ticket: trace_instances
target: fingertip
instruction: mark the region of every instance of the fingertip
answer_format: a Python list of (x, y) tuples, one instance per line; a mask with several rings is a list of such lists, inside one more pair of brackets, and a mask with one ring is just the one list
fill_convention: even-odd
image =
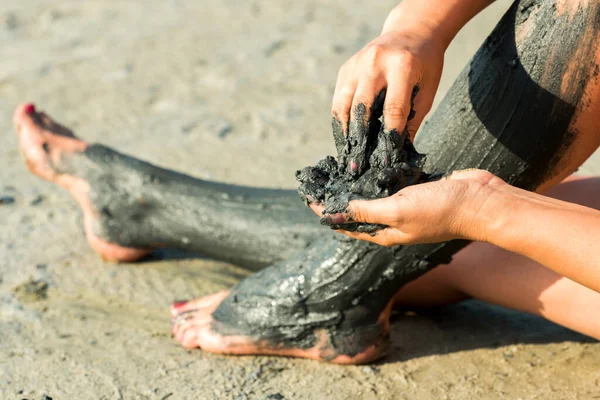
[(383, 124), (386, 132), (390, 132), (394, 131), (400, 134), (404, 131), (411, 112), (410, 104), (406, 98), (393, 97), (391, 98), (386, 98), (383, 109)]
[(323, 214), (320, 220), (321, 224), (328, 226), (333, 226), (342, 225), (352, 221), (349, 220), (348, 216), (342, 213), (336, 213), (332, 214)]
[(342, 80), (338, 79), (338, 80), (332, 101), (332, 105), (331, 110), (334, 127), (339, 127), (339, 132), (347, 132), (351, 115), (352, 102), (357, 88), (357, 81), (344, 79)]
[(311, 210), (316, 214), (319, 216), (322, 216), (325, 209), (325, 207), (323, 204), (314, 202), (310, 202), (308, 205)]

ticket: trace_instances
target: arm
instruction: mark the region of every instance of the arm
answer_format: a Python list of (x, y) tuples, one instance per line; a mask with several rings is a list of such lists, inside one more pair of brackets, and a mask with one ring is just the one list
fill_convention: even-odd
[(557, 273), (600, 293), (600, 211), (511, 187), (500, 195), (504, 199), (498, 200), (507, 205), (502, 211), (496, 213), (497, 217), (493, 220), (480, 217), (476, 223), (479, 227), (471, 230), (477, 240), (485, 240), (504, 249), (523, 255), (551, 269)]
[(405, 0), (393, 9), (388, 16), (384, 24), (382, 32), (384, 34), (390, 32), (402, 30), (408, 26), (424, 24), (428, 26), (433, 35), (441, 40), (446, 49), (451, 41), (465, 24), (495, 0), (447, 0), (443, 1), (429, 0)]
[(514, 187), (488, 172), (480, 170), (456, 171), (450, 176), (438, 181), (406, 187), (391, 197), (374, 200), (363, 200), (351, 201), (345, 213), (322, 216), (323, 206), (311, 205), (314, 211), (321, 216), (324, 224), (339, 227), (348, 222), (365, 222), (385, 225), (387, 228), (377, 231), (375, 235), (339, 230), (340, 232), (357, 239), (365, 240), (387, 246), (407, 244), (440, 242), (459, 238), (488, 242), (509, 251), (517, 253), (536, 261), (558, 273), (591, 289), (600, 292), (600, 211), (590, 208), (554, 199)]

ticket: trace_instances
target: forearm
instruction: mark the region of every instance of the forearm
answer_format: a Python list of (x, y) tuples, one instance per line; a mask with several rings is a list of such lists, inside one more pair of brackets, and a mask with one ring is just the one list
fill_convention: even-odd
[(459, 30), (472, 18), (492, 3), (495, 0), (405, 0), (393, 9), (390, 13), (384, 24), (383, 33), (402, 29), (412, 24), (421, 25), (426, 25), (444, 44), (447, 47)]
[(495, 215), (493, 220), (487, 219), (481, 232), (485, 232), (485, 240), (504, 249), (520, 254), (532, 259), (562, 275), (600, 293), (600, 211), (590, 208), (554, 199), (512, 187), (510, 192), (505, 194), (504, 208)]

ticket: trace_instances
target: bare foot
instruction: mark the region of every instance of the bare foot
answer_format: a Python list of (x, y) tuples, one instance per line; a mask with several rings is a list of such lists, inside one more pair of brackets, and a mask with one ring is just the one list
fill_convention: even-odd
[[(333, 333), (325, 329), (316, 329), (313, 334), (317, 340), (315, 346), (308, 348), (291, 346), (287, 343), (275, 343), (271, 340), (247, 336), (221, 334), (217, 332), (222, 329), (222, 323), (214, 320), (212, 314), (224, 299), (229, 295), (229, 291), (223, 291), (187, 302), (183, 301), (172, 304), (171, 309), (173, 334), (183, 347), (190, 348), (200, 348), (213, 353), (233, 355), (273, 355), (305, 358), (339, 364), (363, 364), (371, 362), (384, 356), (388, 347), (390, 307), (385, 310), (380, 317), (378, 323), (383, 327), (383, 333), (379, 340), (352, 354), (341, 354), (333, 344), (336, 340)], [(343, 341), (352, 341), (351, 337), (346, 336)]]
[(23, 104), (16, 109), (13, 120), (20, 139), (20, 148), (25, 158), (27, 166), (31, 172), (41, 178), (56, 184), (68, 190), (81, 207), (84, 215), (84, 225), (86, 237), (91, 247), (107, 261), (134, 261), (146, 255), (151, 250), (126, 247), (104, 240), (93, 232), (92, 228), (99, 215), (89, 198), (89, 183), (81, 178), (65, 172), (64, 163), (72, 154), (84, 152), (87, 148), (88, 144), (79, 139), (67, 128), (53, 121), (49, 116), (36, 110), (33, 104)]

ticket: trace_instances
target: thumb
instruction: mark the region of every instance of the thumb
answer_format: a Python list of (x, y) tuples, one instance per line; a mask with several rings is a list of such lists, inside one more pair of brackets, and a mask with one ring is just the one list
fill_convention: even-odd
[(471, 169), (460, 170), (454, 171), (450, 174), (444, 177), (443, 179), (452, 180), (471, 180), (478, 181), (482, 183), (490, 183), (498, 181), (504, 182), (503, 181), (490, 172), (485, 170), (471, 168)]
[(397, 224), (410, 209), (412, 205), (409, 200), (400, 194), (397, 194), (384, 198), (372, 200), (356, 200), (350, 201), (348, 207), (344, 212), (333, 214), (325, 214), (321, 220), (324, 225), (339, 225), (357, 222), (386, 225), (391, 226)]

